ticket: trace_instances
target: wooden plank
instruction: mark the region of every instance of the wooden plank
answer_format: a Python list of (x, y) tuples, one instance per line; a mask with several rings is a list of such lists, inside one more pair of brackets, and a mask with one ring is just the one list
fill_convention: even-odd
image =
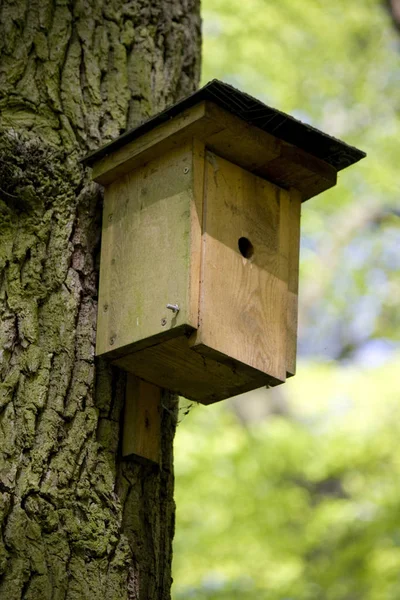
[(128, 373), (127, 378), (124, 417), (122, 445), (122, 456), (125, 458), (132, 458), (149, 460), (159, 465), (160, 459), (161, 394), (161, 389)]
[(139, 377), (194, 401), (204, 404), (209, 404), (267, 385), (273, 386), (282, 383), (262, 373), (225, 355), (206, 349), (202, 353), (194, 351), (189, 345), (188, 337), (182, 336), (161, 343), (115, 360), (114, 364)]
[(221, 126), (217, 122), (207, 118), (205, 101), (195, 105), (178, 116), (162, 124), (95, 163), (93, 169), (92, 178), (103, 185), (107, 185), (116, 179), (121, 177), (147, 162), (188, 142), (194, 137), (205, 139), (208, 135), (220, 130)]
[(289, 267), (291, 240), (291, 213), (290, 196), (289, 192), (281, 189), (279, 193), (279, 249), (280, 271), (280, 278), (286, 282), (284, 311), (286, 307), (286, 312), (283, 316), (283, 322), (281, 322), (283, 329), (281, 333), (279, 344), (279, 350), (284, 364), (285, 374), (287, 378), (287, 364), (288, 344), (287, 317), (289, 309), (289, 294), (288, 289), (289, 271)]
[(295, 188), (301, 192), (302, 196), (302, 202), (336, 185), (337, 179), (337, 173), (335, 168), (324, 161), (315, 157), (300, 149), (282, 142), (279, 157), (271, 161), (258, 171), (258, 174), (268, 178), (279, 186), (286, 189)]
[(149, 161), (173, 150), (195, 138), (204, 143), (206, 147), (222, 157), (287, 189), (294, 187), (302, 192), (304, 200), (316, 195), (336, 184), (336, 169), (324, 161), (315, 157), (300, 149), (287, 143), (260, 129), (251, 125), (209, 101), (204, 101), (186, 110), (176, 117), (158, 126), (105, 157), (94, 164), (92, 178), (105, 186)]
[(295, 375), (296, 369), (297, 339), (298, 319), (298, 293), (299, 271), (300, 221), (302, 196), (297, 190), (293, 189), (290, 192), (290, 210), (289, 239), (290, 243), (289, 252), (288, 285), (288, 300), (287, 323), (287, 377)]
[[(287, 202), (286, 193), (272, 184), (207, 151), (206, 157), (202, 271), (200, 290), (200, 322), (198, 331), (191, 338), (192, 345), (200, 351), (206, 347), (252, 367), (280, 381), (285, 381), (286, 374), (287, 268), (287, 250), (282, 251), (279, 244), (281, 195)], [(255, 252), (247, 258), (243, 257), (239, 250), (238, 244), (240, 237), (249, 240)]]
[(105, 186), (146, 162), (181, 145), (194, 138), (204, 143), (218, 153), (238, 164), (242, 164), (250, 170), (257, 168), (271, 160), (279, 156), (281, 143), (277, 138), (255, 127), (250, 126), (240, 119), (221, 109), (212, 102), (201, 102), (173, 119), (159, 126), (94, 164), (92, 178)]
[[(196, 219), (200, 222), (201, 216), (191, 215), (197, 209), (198, 191), (194, 193), (193, 154), (192, 141), (184, 146), (154, 160), (111, 184), (105, 192), (100, 272), (100, 284), (96, 350), (98, 355), (118, 352), (123, 348), (147, 339), (150, 345), (154, 336), (165, 333), (167, 337), (174, 335), (172, 329), (184, 326), (197, 327), (197, 306), (191, 306), (191, 302), (196, 302), (196, 293), (191, 291), (191, 285), (199, 287), (198, 264), (195, 276), (190, 275), (193, 254), (192, 245), (200, 243), (200, 224), (196, 225)], [(166, 308), (167, 303), (178, 305), (180, 310), (177, 314)]]
[(241, 119), (223, 109), (211, 102), (206, 102), (206, 116), (220, 125), (221, 130), (207, 135), (205, 141), (207, 148), (216, 154), (252, 172), (262, 172), (263, 167), (271, 161), (280, 156), (282, 142), (272, 135), (256, 127), (250, 125)]
[(191, 255), (190, 259), (189, 280), (189, 315), (188, 322), (197, 328), (198, 324), (199, 307), (200, 287), (201, 250), (203, 212), (204, 186), (205, 152), (205, 147), (204, 142), (196, 138), (192, 140), (192, 191), (190, 217), (190, 249)]

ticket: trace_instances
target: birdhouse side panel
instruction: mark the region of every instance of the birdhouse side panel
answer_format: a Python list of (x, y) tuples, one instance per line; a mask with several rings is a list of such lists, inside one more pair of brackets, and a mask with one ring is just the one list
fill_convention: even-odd
[(288, 281), (290, 197), (288, 192), (208, 151), (206, 157), (202, 271), (200, 291), (200, 322), (198, 331), (193, 335), (193, 347), (201, 352), (208, 348), (249, 366), (279, 381), (286, 381), (286, 352), (288, 297)]
[[(126, 351), (131, 351), (134, 344), (148, 340), (160, 335), (172, 338), (182, 326), (197, 327), (197, 311), (190, 306), (191, 298), (190, 286), (196, 279), (190, 276), (191, 262), (192, 229), (196, 221), (191, 212), (196, 210), (193, 189), (193, 153), (192, 142), (161, 156), (112, 183), (105, 189), (101, 258), (97, 344), (97, 354), (121, 355)], [(167, 304), (176, 305), (180, 311), (167, 310)]]

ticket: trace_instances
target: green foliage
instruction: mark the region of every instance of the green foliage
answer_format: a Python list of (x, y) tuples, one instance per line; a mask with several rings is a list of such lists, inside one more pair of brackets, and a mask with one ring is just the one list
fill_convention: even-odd
[(396, 387), (400, 357), (395, 351), (400, 329), (398, 302), (400, 295), (398, 172), (400, 42), (382, 0), (324, 2), (320, 0), (203, 0), (204, 36), (203, 83), (217, 77), (368, 152), (368, 158), (339, 176), (339, 186), (305, 204), (302, 216), (300, 307), (300, 354), (340, 359), (342, 364), (300, 364), (297, 375), (282, 388), (289, 407), (286, 416), (278, 416), (244, 427), (226, 404), (194, 408), (179, 427), (176, 443), (177, 522), (174, 599), (213, 600), (398, 600), (400, 596), (400, 466), (398, 447), (400, 412)]
[(298, 376), (286, 384), (291, 418), (278, 416), (245, 428), (224, 404), (194, 408), (178, 428), (175, 453), (177, 486), (177, 535), (175, 543), (175, 599), (218, 600), (231, 598), (281, 600), (287, 599), (312, 600), (319, 598), (326, 600), (397, 600), (400, 596), (400, 518), (400, 463), (397, 450), (400, 407), (393, 385), (399, 365), (398, 360), (376, 370), (362, 370), (352, 367), (302, 365)]

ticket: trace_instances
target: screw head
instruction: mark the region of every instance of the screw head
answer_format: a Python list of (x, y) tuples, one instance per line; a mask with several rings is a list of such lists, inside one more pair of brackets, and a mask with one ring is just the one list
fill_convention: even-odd
[(161, 321), (161, 325), (164, 326), (167, 324), (167, 320), (166, 318), (162, 318)]
[(108, 308), (108, 304), (105, 304), (103, 308), (104, 312), (107, 312), (109, 307)]
[(113, 214), (110, 214), (108, 217), (108, 221), (111, 222), (112, 222), (113, 218)]
[(109, 341), (110, 345), (114, 345), (115, 339), (115, 337), (111, 337)]
[(183, 170), (186, 175), (189, 171), (189, 168), (187, 167), (186, 166)]

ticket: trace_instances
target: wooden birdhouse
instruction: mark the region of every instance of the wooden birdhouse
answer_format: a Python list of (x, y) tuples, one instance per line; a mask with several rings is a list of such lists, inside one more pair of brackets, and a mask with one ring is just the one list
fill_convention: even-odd
[(300, 218), (301, 203), (335, 185), (338, 171), (361, 159), (365, 154), (218, 81), (213, 81), (197, 92), (86, 158), (86, 164), (93, 166), (93, 178), (105, 187), (97, 335), (97, 353), (148, 383), (174, 391), (190, 399), (207, 404), (266, 385), (276, 386), (295, 373), (296, 353)]

